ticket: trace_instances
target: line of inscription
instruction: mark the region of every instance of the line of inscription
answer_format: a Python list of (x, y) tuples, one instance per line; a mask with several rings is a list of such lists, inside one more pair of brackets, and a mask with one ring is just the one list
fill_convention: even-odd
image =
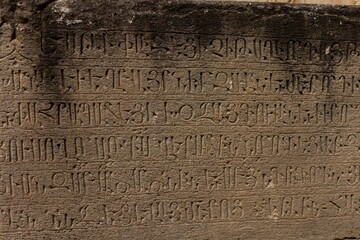
[(142, 32), (105, 31), (94, 31), (92, 32), (64, 30), (62, 31), (47, 31), (43, 33), (42, 48), (44, 54), (50, 56), (94, 58), (102, 57), (111, 58), (115, 58), (156, 59), (224, 61), (247, 62), (252, 61), (274, 63), (309, 64), (341, 64), (347, 62), (356, 62), (359, 57), (359, 43), (355, 41), (332, 41), (308, 39), (253, 37), (194, 34), (168, 33)]
[[(96, 197), (105, 196), (112, 196), (120, 198), (144, 194), (160, 194), (171, 193), (175, 194), (188, 192), (197, 193), (211, 193), (218, 191), (245, 191), (249, 194), (253, 190), (273, 191), (277, 193), (282, 190), (287, 191), (292, 190), (292, 192), (302, 189), (307, 190), (311, 188), (327, 189), (343, 187), (360, 187), (360, 164), (354, 163), (340, 164), (309, 164), (305, 165), (287, 164), (278, 165), (249, 163), (243, 163), (231, 163), (220, 166), (162, 167), (157, 168), (151, 167), (135, 167), (131, 168), (117, 167), (100, 167), (96, 169), (62, 171), (58, 170), (40, 171), (17, 171), (13, 173), (0, 172), (0, 196), (3, 201), (14, 198), (18, 199), (31, 197), (32, 199), (53, 197), (62, 198), (70, 198), (80, 196)], [(260, 193), (254, 191), (255, 195)]]
[(80, 162), (103, 161), (128, 162), (134, 160), (150, 161), (154, 160), (167, 161), (177, 160), (218, 158), (216, 159), (228, 158), (284, 156), (360, 156), (360, 137), (358, 133), (315, 133), (311, 134), (303, 133), (244, 133), (240, 132), (228, 133), (213, 133), (205, 132), (196, 134), (148, 134), (144, 133), (123, 135), (102, 135), (63, 137), (24, 137), (20, 136), (16, 137), (3, 136), (0, 142), (0, 160), (1, 164), (12, 163), (31, 163)]
[(109, 204), (104, 202), (90, 203), (77, 205), (55, 206), (43, 205), (0, 207), (0, 232), (55, 230), (114, 227), (139, 226), (151, 224), (175, 224), (223, 222), (243, 222), (253, 220), (265, 221), (272, 220), (296, 220), (314, 218), (343, 217), (347, 216), (351, 217), (358, 216), (360, 212), (360, 196), (352, 192), (344, 194), (310, 195), (295, 195), (275, 196), (227, 198), (207, 198), (167, 200), (158, 200), (135, 202), (121, 201)]
[(358, 103), (344, 103), (309, 101), (196, 101), (160, 101), (156, 100), (150, 101), (114, 101), (45, 101), (26, 101), (16, 102), (0, 107), (0, 128), (34, 128), (39, 127), (43, 128), (62, 127), (108, 127), (131, 126), (196, 125), (257, 126), (322, 126), (326, 125), (341, 126), (347, 125), (360, 126), (360, 119), (347, 116), (358, 116), (360, 108)]
[(150, 68), (128, 67), (58, 67), (50, 70), (38, 68), (20, 68), (0, 69), (0, 93), (16, 93), (20, 94), (33, 93), (57, 93), (61, 94), (84, 93), (114, 93), (127, 95), (132, 94), (138, 95), (143, 94), (218, 94), (255, 95), (266, 94), (279, 95), (283, 94), (300, 95), (327, 95), (358, 96), (360, 92), (360, 77), (349, 73), (337, 74), (315, 72), (289, 71), (241, 70), (237, 69), (195, 68)]

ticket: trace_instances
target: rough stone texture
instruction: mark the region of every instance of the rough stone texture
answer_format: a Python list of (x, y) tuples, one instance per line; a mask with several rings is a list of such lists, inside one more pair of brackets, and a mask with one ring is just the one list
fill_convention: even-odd
[[(278, 3), (282, 3), (301, 4), (328, 4), (347, 5), (359, 5), (360, 3), (360, 1), (358, 0), (246, 0), (227, 0), (225, 1), (241, 2), (259, 2)], [(225, 0), (206, 0), (209, 1), (223, 1)]]
[(359, 38), (359, 8), (315, 6), (255, 4), (217, 2), (151, 1), (6, 1), (0, 2), (0, 163), (0, 239), (188, 239), (197, 240), (232, 239), (317, 239), (332, 240), (359, 239), (360, 201), (360, 115)]

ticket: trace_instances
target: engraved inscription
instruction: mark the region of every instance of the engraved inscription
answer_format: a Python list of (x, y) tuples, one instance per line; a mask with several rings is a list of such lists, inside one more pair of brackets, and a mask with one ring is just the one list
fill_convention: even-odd
[[(193, 240), (250, 239), (358, 239), (356, 224), (360, 218), (360, 36), (358, 32), (358, 9), (237, 3), (162, 1), (155, 5), (149, 1), (92, 1), (86, 2), (60, 1), (0, 3), (0, 239), (110, 239), (188, 239)], [(10, 13), (2, 5), (9, 5)]]

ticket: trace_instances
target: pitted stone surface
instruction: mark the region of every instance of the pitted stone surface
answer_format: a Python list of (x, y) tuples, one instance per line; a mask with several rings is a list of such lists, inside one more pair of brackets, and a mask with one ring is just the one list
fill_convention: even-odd
[(359, 221), (360, 217), (360, 56), (359, 9), (348, 7), (236, 3), (218, 1), (83, 1), (64, 0), (52, 1), (6, 1), (0, 3), (0, 223), (0, 239), (190, 239), (194, 240), (301, 239), (360, 239)]

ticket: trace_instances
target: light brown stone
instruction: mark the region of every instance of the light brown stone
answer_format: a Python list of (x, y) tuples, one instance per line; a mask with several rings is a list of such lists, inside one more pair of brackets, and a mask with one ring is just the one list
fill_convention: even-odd
[(299, 239), (334, 240), (359, 239), (360, 201), (360, 144), (359, 9), (349, 7), (186, 1), (65, 1), (7, 1), (0, 2), (0, 176), (0, 239), (117, 239), (187, 239), (198, 240)]

